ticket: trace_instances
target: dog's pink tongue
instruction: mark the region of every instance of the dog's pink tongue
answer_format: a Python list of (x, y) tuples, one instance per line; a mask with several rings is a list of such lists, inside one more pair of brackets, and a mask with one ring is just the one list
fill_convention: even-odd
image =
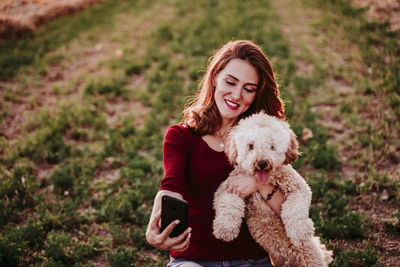
[(265, 182), (267, 179), (267, 171), (263, 170), (259, 170), (258, 172), (257, 170), (258, 178), (261, 182)]

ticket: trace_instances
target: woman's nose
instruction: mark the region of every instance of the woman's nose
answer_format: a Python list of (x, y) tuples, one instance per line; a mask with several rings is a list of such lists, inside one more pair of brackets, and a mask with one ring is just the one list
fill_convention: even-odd
[(241, 93), (241, 88), (238, 86), (237, 86), (232, 90), (231, 95), (232, 96), (233, 100), (237, 100), (240, 99)]

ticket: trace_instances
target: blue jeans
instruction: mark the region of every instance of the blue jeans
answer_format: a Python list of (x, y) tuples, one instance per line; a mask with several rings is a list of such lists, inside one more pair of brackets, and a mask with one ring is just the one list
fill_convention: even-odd
[(273, 267), (268, 256), (265, 258), (256, 260), (256, 259), (237, 260), (219, 261), (195, 261), (183, 259), (176, 259), (170, 256), (170, 261), (167, 265), (167, 267)]

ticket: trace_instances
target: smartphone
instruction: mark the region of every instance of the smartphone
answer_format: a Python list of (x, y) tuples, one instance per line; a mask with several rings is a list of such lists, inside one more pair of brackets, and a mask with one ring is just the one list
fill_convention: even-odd
[(172, 222), (178, 219), (180, 222), (173, 230), (168, 237), (175, 237), (183, 233), (187, 229), (188, 225), (188, 204), (186, 201), (173, 197), (166, 195), (162, 196), (161, 219), (161, 232)]

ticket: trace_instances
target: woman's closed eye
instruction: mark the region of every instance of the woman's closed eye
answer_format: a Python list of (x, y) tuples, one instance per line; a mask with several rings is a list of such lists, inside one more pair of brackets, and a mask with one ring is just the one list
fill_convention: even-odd
[(247, 92), (252, 93), (253, 93), (257, 90), (256, 89), (248, 88), (244, 88)]
[[(244, 87), (244, 90), (249, 93), (254, 93), (257, 89), (249, 87)], [(230, 86), (236, 86), (236, 82), (231, 80), (227, 80), (224, 82)]]

